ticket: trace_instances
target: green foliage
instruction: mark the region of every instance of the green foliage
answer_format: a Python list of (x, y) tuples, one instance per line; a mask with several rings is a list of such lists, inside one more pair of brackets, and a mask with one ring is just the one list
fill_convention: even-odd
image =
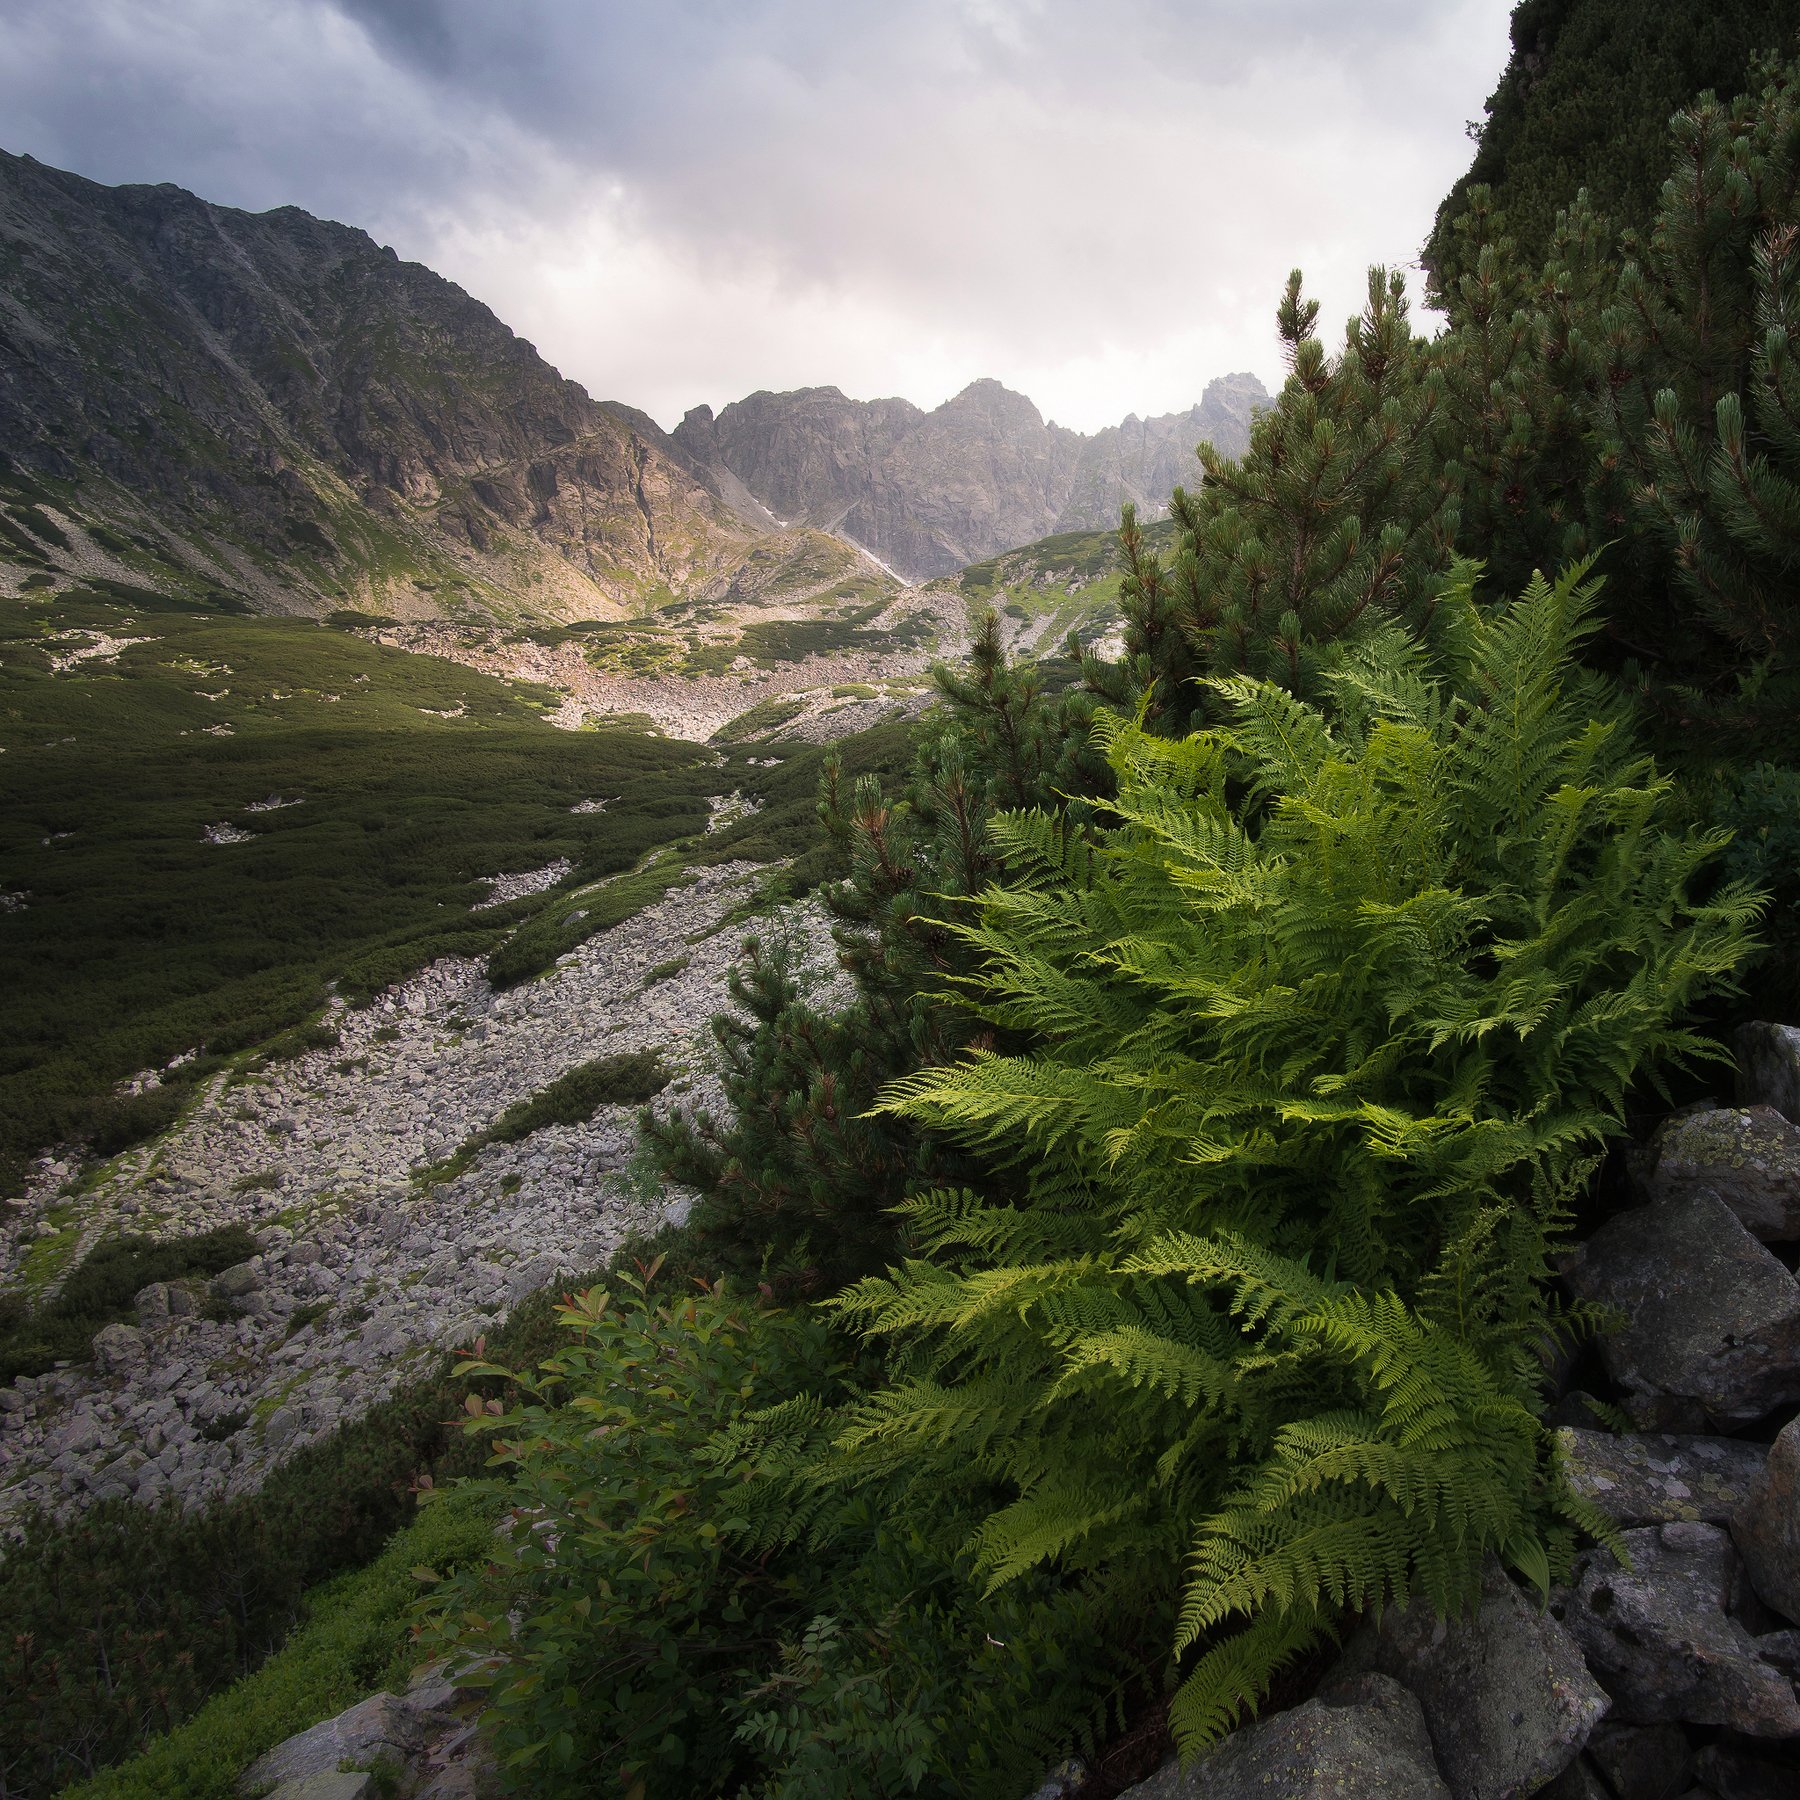
[(819, 1013), (800, 992), (785, 945), (754, 939), (730, 981), (735, 1010), (714, 1020), (729, 1116), (677, 1117), (646, 1125), (666, 1175), (702, 1191), (688, 1228), (700, 1255), (741, 1274), (761, 1272), (795, 1292), (825, 1291), (887, 1259), (897, 1243), (896, 1205), (918, 1180), (959, 1179), (961, 1161), (867, 1111), (882, 1083), (907, 1068), (948, 1058), (966, 1039), (966, 1023), (930, 989), (959, 953), (957, 939), (934, 918), (949, 902), (977, 893), (1000, 868), (985, 827), (997, 806), (1043, 801), (1097, 782), (1101, 767), (1085, 747), (1086, 696), (1046, 694), (1035, 669), (1008, 664), (991, 614), (977, 635), (967, 675), (937, 671), (949, 719), (920, 745), (909, 780), (894, 795), (873, 771), (852, 777), (848, 743), (824, 761), (820, 817), (830, 859), (845, 876), (824, 895), (836, 919), (840, 959), (856, 983), (856, 1003), (835, 1017)]
[(1645, 228), (1656, 208), (1666, 161), (1666, 121), (1703, 89), (1730, 95), (1749, 85), (1752, 59), (1757, 52), (1800, 53), (1800, 21), (1764, 0), (1633, 0), (1523, 0), (1512, 12), (1512, 56), (1486, 106), (1472, 165), (1443, 202), (1423, 257), (1437, 292), (1449, 292), (1472, 265), (1455, 239), (1455, 223), (1476, 187), (1487, 186), (1512, 220), (1525, 258), (1534, 266), (1548, 255), (1555, 233), (1557, 211), (1585, 187), (1599, 208), (1624, 224)]
[(20, 1308), (10, 1324), (0, 1317), (0, 1387), (23, 1375), (42, 1374), (60, 1360), (82, 1360), (88, 1356), (94, 1334), (105, 1324), (133, 1317), (133, 1298), (146, 1285), (214, 1275), (255, 1255), (255, 1242), (243, 1227), (234, 1225), (186, 1238), (157, 1240), (138, 1235), (124, 1235), (100, 1241), (69, 1276), (53, 1300), (33, 1311)]
[(1016, 878), (983, 893), (979, 919), (951, 927), (982, 961), (960, 984), (975, 1014), (1028, 1047), (925, 1066), (886, 1089), (880, 1108), (956, 1138), (999, 1172), (986, 1193), (938, 1189), (905, 1207), (922, 1258), (850, 1288), (838, 1312), (895, 1347), (894, 1379), (851, 1411), (838, 1478), (992, 1483), (1001, 1493), (972, 1543), (991, 1586), (1052, 1564), (1174, 1620), (1173, 1651), (1189, 1660), (1170, 1718), (1185, 1746), (1204, 1744), (1257, 1703), (1275, 1672), (1349, 1610), (1427, 1596), (1444, 1612), (1469, 1604), (1490, 1550), (1546, 1588), (1578, 1525), (1600, 1524), (1561, 1489), (1535, 1409), (1538, 1345), (1559, 1322), (1545, 1282), (1568, 1202), (1641, 1072), (1718, 1053), (1682, 1016), (1732, 979), (1758, 902), (1739, 886), (1696, 894), (1721, 837), (1667, 832), (1672, 797), (1602, 685), (1570, 660), (1594, 621), (1580, 570), (1485, 615), (1463, 570), (1440, 601), (1439, 664), (1394, 632), (1346, 655), (1329, 682), (1336, 717), (1242, 675), (1214, 682), (1232, 724), (1175, 743), (1111, 718), (1098, 726), (1120, 789), (1098, 844), (1050, 813), (1010, 813), (994, 822)]
[(1800, 768), (1761, 763), (1723, 775), (1708, 800), (1707, 815), (1713, 825), (1732, 834), (1724, 861), (1725, 872), (1733, 879), (1767, 893), (1770, 902), (1762, 923), (1767, 949), (1756, 960), (1747, 984), (1758, 997), (1758, 1017), (1800, 1020)]
[(1090, 662), (1090, 679), (1118, 703), (1131, 705), (1146, 687), (1152, 695), (1149, 717), (1160, 729), (1182, 729), (1202, 700), (1192, 679), (1200, 668), (1273, 680), (1304, 696), (1318, 696), (1335, 647), (1396, 623), (1421, 632), (1430, 618), (1435, 591), (1452, 553), (1459, 521), (1456, 471), (1433, 455), (1445, 384), (1411, 333), (1401, 277), (1371, 270), (1366, 309), (1348, 328), (1344, 351), (1331, 361), (1314, 335), (1318, 303), (1303, 300), (1296, 270), (1277, 314), (1290, 374), (1276, 405), (1256, 418), (1245, 457), (1234, 461), (1201, 444), (1204, 483), (1195, 495), (1177, 488), (1172, 503), (1176, 540), (1166, 563), (1145, 538), (1128, 506), (1121, 535), (1125, 556), (1126, 656), (1118, 666)]
[(419, 1172), (415, 1179), (428, 1184), (452, 1179), (459, 1175), (482, 1149), (490, 1145), (517, 1142), (548, 1125), (575, 1125), (587, 1122), (601, 1105), (640, 1106), (666, 1087), (671, 1076), (654, 1050), (607, 1055), (576, 1066), (527, 1098), (506, 1108), (494, 1123), (465, 1142), (450, 1158)]
[[(590, 1794), (597, 1778), (648, 1798), (734, 1791), (784, 1799), (880, 1800), (915, 1793), (983, 1799), (1024, 1790), (1056, 1752), (1093, 1737), (1117, 1660), (1083, 1651), (1092, 1624), (1084, 1595), (1029, 1581), (995, 1602), (982, 1599), (946, 1552), (949, 1519), (929, 1505), (896, 1517), (880, 1497), (846, 1496), (822, 1511), (797, 1494), (780, 1453), (816, 1440), (822, 1405), (844, 1394), (844, 1349), (816, 1314), (760, 1313), (706, 1282), (672, 1298), (653, 1287), (656, 1269), (568, 1301), (561, 1314), (575, 1339), (519, 1383), (518, 1405), (469, 1403), (468, 1433), (493, 1443), (491, 1465), (511, 1475), (460, 1489), (511, 1509), (497, 1553), (444, 1583), (428, 1606), (421, 1644), (459, 1659), (505, 1658), (465, 1678), (482, 1692), (516, 1790), (539, 1800)], [(810, 1548), (787, 1546), (797, 1512), (816, 1527)], [(498, 1366), (475, 1361), (465, 1372), (495, 1378)]]
[(706, 1455), (708, 1440), (743, 1411), (833, 1379), (833, 1349), (825, 1328), (803, 1318), (759, 1321), (713, 1289), (670, 1300), (652, 1299), (643, 1280), (622, 1276), (611, 1291), (592, 1291), (567, 1302), (560, 1315), (578, 1334), (531, 1376), (484, 1361), (463, 1363), (460, 1373), (513, 1380), (521, 1398), (511, 1409), (472, 1400), (468, 1430), (492, 1441), (491, 1464), (507, 1474), (465, 1488), (509, 1509), (492, 1561), (447, 1580), (421, 1642), (456, 1655), (505, 1659), (465, 1679), (482, 1690), (503, 1766), (519, 1773), (539, 1800), (591, 1792), (594, 1781), (654, 1795), (717, 1791), (733, 1760), (726, 1682), (768, 1637), (791, 1598), (786, 1582), (740, 1544), (731, 1528), (747, 1471), (744, 1459)]
[(374, 1561), (309, 1590), (296, 1606), (300, 1622), (284, 1644), (261, 1667), (211, 1700), (185, 1723), (152, 1740), (138, 1756), (64, 1792), (66, 1800), (235, 1800), (243, 1769), (276, 1744), (347, 1707), (371, 1692), (400, 1689), (419, 1660), (409, 1626), (420, 1586), (415, 1572), (422, 1564), (451, 1572), (486, 1555), (491, 1547), (495, 1513), (471, 1495), (455, 1495), (426, 1510), (391, 1538)]

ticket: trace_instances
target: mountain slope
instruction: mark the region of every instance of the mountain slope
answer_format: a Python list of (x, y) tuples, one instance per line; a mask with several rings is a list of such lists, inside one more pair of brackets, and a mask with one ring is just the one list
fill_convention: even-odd
[(594, 402), (461, 289), (352, 230), (286, 207), (259, 216), (209, 204), (173, 186), (109, 188), (0, 152), (0, 452), (31, 475), (76, 481), (89, 507), (123, 517), (165, 555), (281, 611), (349, 597), (408, 612), (511, 607), (550, 616), (603, 616), (666, 593), (720, 586), (770, 527), (733, 511), (706, 476), (647, 417)]
[(1052, 533), (1112, 527), (1126, 499), (1153, 517), (1165, 510), (1172, 487), (1195, 480), (1194, 445), (1207, 437), (1230, 455), (1246, 447), (1251, 413), (1270, 399), (1254, 376), (1239, 373), (1210, 382), (1200, 403), (1185, 412), (1126, 422), (1089, 436), (1046, 422), (1031, 401), (992, 380), (977, 381), (928, 414), (904, 400), (853, 401), (832, 387), (752, 395), (714, 415), (708, 406), (691, 410), (674, 432), (674, 443), (725, 492), (735, 482), (776, 519), (800, 521), (841, 533), (914, 579), (937, 576)]
[(1669, 117), (1708, 87), (1726, 98), (1745, 89), (1752, 56), (1769, 50), (1788, 57), (1800, 52), (1800, 17), (1791, 6), (1771, 6), (1764, 0), (1567, 0), (1520, 0), (1511, 19), (1512, 56), (1486, 106), (1473, 164), (1441, 204), (1423, 259), (1437, 291), (1445, 291), (1465, 267), (1452, 227), (1472, 185), (1489, 184), (1527, 261), (1537, 263), (1549, 252), (1556, 212), (1586, 186), (1595, 205), (1621, 227), (1648, 228), (1667, 169)]

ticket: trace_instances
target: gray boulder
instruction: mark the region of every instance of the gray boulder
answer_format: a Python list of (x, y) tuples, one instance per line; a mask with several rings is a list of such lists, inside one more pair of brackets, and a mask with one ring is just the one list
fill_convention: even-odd
[(1688, 1791), (1694, 1776), (1694, 1756), (1685, 1733), (1675, 1724), (1628, 1724), (1608, 1719), (1597, 1727), (1584, 1753), (1605, 1779), (1608, 1793), (1633, 1796), (1635, 1800), (1672, 1800)]
[(1632, 1566), (1624, 1570), (1604, 1548), (1586, 1553), (1577, 1565), (1576, 1587), (1566, 1609), (1566, 1622), (1596, 1675), (1613, 1696), (1616, 1716), (1622, 1722), (1657, 1723), (1672, 1720), (1727, 1727), (1751, 1737), (1785, 1738), (1800, 1735), (1800, 1704), (1789, 1676), (1760, 1657), (1757, 1642), (1727, 1611), (1740, 1569), (1728, 1535), (1715, 1526), (1686, 1522), (1628, 1530), (1621, 1539)]
[(1800, 1238), (1800, 1127), (1771, 1107), (1760, 1105), (1739, 1109), (1713, 1109), (1685, 1114), (1667, 1121), (1653, 1141), (1654, 1168), (1649, 1181), (1650, 1197), (1657, 1202), (1686, 1198), (1703, 1189), (1714, 1191), (1754, 1236), (1765, 1242)]
[(214, 1277), (211, 1285), (213, 1293), (221, 1299), (234, 1300), (242, 1299), (258, 1291), (263, 1285), (262, 1276), (251, 1262), (244, 1262), (227, 1268)]
[(1800, 1418), (1789, 1423), (1776, 1438), (1759, 1473), (1730, 1518), (1731, 1533), (1756, 1593), (1765, 1603), (1786, 1618), (1800, 1623)]
[(1760, 1445), (1718, 1437), (1660, 1433), (1619, 1436), (1604, 1432), (1565, 1427), (1556, 1433), (1570, 1487), (1623, 1527), (1686, 1521), (1727, 1525), (1764, 1466), (1765, 1452)]
[(147, 1359), (147, 1348), (143, 1332), (137, 1327), (121, 1323), (111, 1323), (96, 1332), (92, 1341), (92, 1355), (96, 1370), (103, 1375), (115, 1376), (127, 1374), (142, 1365)]
[(1309, 1701), (1233, 1733), (1218, 1749), (1184, 1769), (1173, 1760), (1147, 1780), (1127, 1790), (1120, 1800), (1300, 1800), (1352, 1795), (1379, 1796), (1384, 1800), (1449, 1800), (1449, 1792), (1433, 1761), (1430, 1739), (1417, 1700), (1400, 1684), (1375, 1672), (1338, 1681)]
[(1800, 1124), (1800, 1031), (1792, 1027), (1759, 1022), (1744, 1026), (1732, 1037), (1738, 1068), (1736, 1087), (1739, 1104), (1749, 1106), (1762, 1105), (1774, 1108), (1796, 1124)]
[(1573, 1760), (1609, 1706), (1608, 1696), (1590, 1675), (1579, 1648), (1554, 1618), (1532, 1606), (1495, 1561), (1485, 1568), (1481, 1603), (1471, 1618), (1446, 1621), (1423, 1599), (1363, 1626), (1347, 1647), (1342, 1666), (1346, 1674), (1372, 1670), (1401, 1682), (1419, 1702), (1441, 1772), (1455, 1800), (1508, 1800), (1533, 1794)]
[(365, 1771), (335, 1772), (315, 1774), (281, 1784), (267, 1796), (267, 1800), (376, 1800), (382, 1790), (375, 1776)]
[(367, 1770), (381, 1760), (403, 1765), (423, 1747), (427, 1733), (426, 1722), (414, 1708), (392, 1694), (379, 1693), (338, 1715), (284, 1741), (252, 1764), (239, 1779), (239, 1792), (247, 1797), (263, 1793), (268, 1787), (339, 1772), (344, 1765)]
[(1646, 1427), (1692, 1422), (1749, 1423), (1782, 1404), (1800, 1400), (1800, 1281), (1742, 1225), (1714, 1193), (1702, 1191), (1663, 1204), (1628, 1211), (1613, 1218), (1573, 1253), (1564, 1266), (1564, 1278), (1577, 1298), (1619, 1310), (1624, 1322), (1599, 1340), (1600, 1352), (1612, 1376), (1626, 1391), (1625, 1410)]

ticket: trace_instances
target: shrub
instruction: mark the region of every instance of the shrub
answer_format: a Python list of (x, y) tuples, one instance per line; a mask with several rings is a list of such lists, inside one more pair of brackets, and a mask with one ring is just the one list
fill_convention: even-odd
[(969, 1145), (1004, 1174), (996, 1193), (933, 1191), (907, 1203), (915, 1243), (937, 1255), (850, 1288), (838, 1311), (906, 1357), (892, 1383), (855, 1408), (838, 1440), (840, 1479), (910, 1475), (920, 1487), (987, 1482), (998, 1492), (971, 1544), (990, 1584), (1055, 1565), (1173, 1620), (1173, 1650), (1188, 1661), (1170, 1722), (1190, 1750), (1226, 1729), (1342, 1611), (1426, 1596), (1445, 1613), (1471, 1603), (1489, 1550), (1547, 1588), (1576, 1525), (1605, 1527), (1562, 1489), (1536, 1407), (1537, 1347), (1560, 1323), (1544, 1282), (1566, 1202), (1644, 1065), (1719, 1054), (1679, 1019), (1695, 1001), (1730, 984), (1757, 902), (1737, 885), (1693, 896), (1723, 837), (1664, 831), (1671, 797), (1603, 686), (1570, 663), (1593, 610), (1580, 570), (1484, 617), (1464, 572), (1441, 600), (1442, 669), (1394, 634), (1345, 659), (1331, 683), (1338, 719), (1245, 676), (1214, 684), (1236, 722), (1174, 743), (1112, 718), (1099, 729), (1119, 784), (1112, 831), (1095, 845), (1053, 815), (1009, 814), (994, 826), (1019, 879), (987, 890), (978, 920), (952, 927), (985, 961), (963, 985), (972, 1009), (1025, 1053), (984, 1050), (893, 1082), (882, 1108)]
[(184, 1239), (155, 1240), (135, 1235), (120, 1236), (98, 1243), (64, 1283), (56, 1298), (34, 1312), (17, 1312), (11, 1324), (0, 1314), (0, 1385), (48, 1370), (59, 1360), (78, 1360), (88, 1356), (94, 1334), (105, 1324), (131, 1317), (134, 1297), (146, 1285), (215, 1274), (254, 1255), (256, 1246), (247, 1229), (234, 1225)]

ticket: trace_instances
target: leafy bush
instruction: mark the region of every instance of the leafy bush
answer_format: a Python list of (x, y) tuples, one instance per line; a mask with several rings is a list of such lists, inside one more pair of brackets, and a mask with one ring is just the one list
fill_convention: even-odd
[[(492, 1465), (510, 1474), (457, 1489), (511, 1509), (498, 1553), (446, 1580), (425, 1610), (422, 1644), (476, 1664), (464, 1684), (483, 1690), (506, 1767), (532, 1800), (589, 1795), (598, 1779), (649, 1799), (742, 1791), (787, 1800), (880, 1800), (912, 1792), (985, 1799), (1023, 1790), (1057, 1750), (1094, 1737), (1108, 1692), (1121, 1682), (1116, 1659), (1091, 1653), (1091, 1613), (1083, 1594), (1027, 1581), (994, 1603), (983, 1599), (947, 1550), (956, 1520), (927, 1504), (898, 1517), (882, 1495), (850, 1496), (821, 1513), (787, 1479), (793, 1439), (815, 1440), (823, 1402), (841, 1397), (848, 1373), (842, 1347), (818, 1316), (759, 1312), (706, 1282), (672, 1299), (652, 1290), (656, 1268), (568, 1301), (560, 1316), (576, 1337), (529, 1379), (477, 1360), (463, 1372), (516, 1382), (519, 1404), (469, 1402), (468, 1433), (493, 1443)], [(810, 1521), (813, 1549), (783, 1549)]]
[(1275, 1671), (1330, 1629), (1337, 1612), (1425, 1595), (1446, 1613), (1471, 1603), (1490, 1550), (1546, 1588), (1577, 1524), (1605, 1528), (1562, 1489), (1535, 1407), (1538, 1345), (1559, 1322), (1544, 1283), (1566, 1203), (1643, 1067), (1719, 1054), (1679, 1020), (1696, 1001), (1729, 985), (1758, 903), (1739, 886), (1693, 896), (1723, 837), (1667, 833), (1671, 797), (1603, 686), (1569, 660), (1592, 621), (1593, 589), (1574, 573), (1487, 617), (1473, 603), (1467, 570), (1444, 597), (1442, 672), (1395, 634), (1346, 659), (1331, 683), (1337, 722), (1273, 685), (1239, 677), (1214, 684), (1234, 723), (1175, 743), (1111, 718), (1100, 726), (1120, 791), (1099, 844), (1045, 813), (1007, 814), (993, 827), (1020, 878), (985, 892), (977, 921), (951, 927), (984, 961), (962, 986), (977, 1015), (1027, 1050), (987, 1049), (893, 1082), (882, 1108), (961, 1141), (1003, 1173), (994, 1193), (936, 1190), (907, 1204), (914, 1242), (937, 1255), (852, 1287), (837, 1310), (904, 1357), (891, 1384), (856, 1407), (838, 1441), (841, 1478), (911, 1476), (920, 1488), (985, 1481), (1000, 1492), (972, 1541), (977, 1568), (992, 1584), (1055, 1565), (1173, 1617), (1176, 1656), (1194, 1651), (1170, 1718), (1185, 1746), (1204, 1744), (1260, 1699)]
[(714, 1289), (670, 1301), (652, 1299), (643, 1279), (622, 1277), (613, 1292), (595, 1290), (567, 1302), (560, 1316), (579, 1333), (532, 1377), (484, 1361), (464, 1363), (458, 1372), (516, 1381), (522, 1400), (511, 1408), (471, 1401), (470, 1431), (492, 1440), (492, 1462), (508, 1474), (471, 1486), (510, 1511), (493, 1563), (448, 1579), (422, 1640), (462, 1658), (493, 1656), (504, 1662), (465, 1678), (482, 1688), (505, 1768), (527, 1773), (534, 1797), (587, 1794), (598, 1776), (623, 1792), (710, 1793), (734, 1762), (726, 1686), (793, 1605), (787, 1582), (737, 1542), (731, 1530), (746, 1472), (744, 1458), (706, 1457), (707, 1440), (747, 1410), (833, 1379), (834, 1351), (826, 1328), (803, 1318), (759, 1320)]

